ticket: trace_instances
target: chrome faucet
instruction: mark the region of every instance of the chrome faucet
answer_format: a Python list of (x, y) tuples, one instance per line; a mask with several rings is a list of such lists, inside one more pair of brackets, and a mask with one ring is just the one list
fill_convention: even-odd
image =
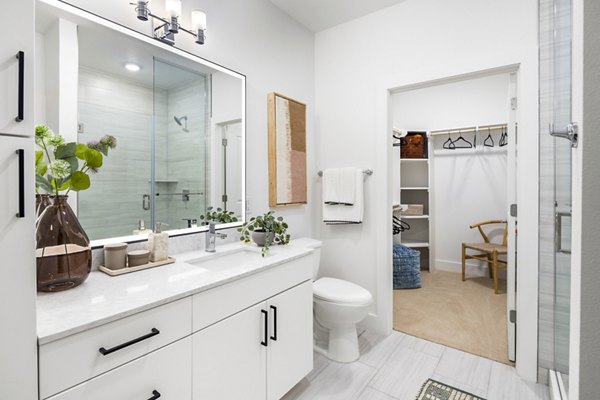
[(205, 237), (205, 252), (216, 252), (216, 238), (224, 239), (228, 236), (225, 234), (216, 232), (215, 226), (215, 222), (209, 222), (209, 229)]

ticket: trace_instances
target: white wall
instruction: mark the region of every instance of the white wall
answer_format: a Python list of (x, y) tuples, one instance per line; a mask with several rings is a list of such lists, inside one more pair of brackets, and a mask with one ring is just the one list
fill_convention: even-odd
[[(207, 13), (208, 27), (205, 46), (196, 45), (191, 37), (183, 33), (177, 35), (177, 46), (219, 64), (246, 75), (247, 79), (246, 116), (246, 155), (247, 175), (246, 187), (251, 215), (268, 211), (267, 107), (267, 93), (277, 91), (307, 104), (308, 174), (316, 176), (315, 149), (313, 122), (314, 94), (314, 35), (289, 17), (267, 0), (227, 0), (213, 1), (189, 0), (183, 2), (183, 10), (180, 22), (184, 27), (189, 27), (191, 9), (201, 8)], [(93, 0), (70, 0), (69, 3), (147, 34), (151, 24), (136, 20), (134, 9), (128, 1), (114, 0), (101, 1)], [(311, 220), (305, 216), (314, 213), (314, 201), (305, 206), (289, 207), (276, 210), (289, 222), (291, 234), (295, 236), (312, 235)], [(156, 1), (151, 4), (153, 13), (163, 15), (162, 2)], [(309, 197), (313, 190), (313, 182), (309, 179)]]
[[(322, 227), (321, 234), (324, 244), (322, 255), (322, 273), (347, 279), (362, 285), (373, 293), (376, 300), (366, 324), (385, 333), (391, 329), (391, 238), (387, 239), (391, 230), (391, 177), (388, 172), (391, 168), (391, 141), (386, 140), (390, 135), (391, 122), (388, 118), (389, 88), (416, 84), (514, 64), (519, 65), (519, 138), (521, 169), (518, 173), (519, 204), (521, 208), (519, 224), (519, 266), (519, 280), (533, 296), (519, 296), (517, 366), (522, 375), (532, 380), (536, 379), (537, 255), (537, 237), (537, 134), (538, 130), (537, 53), (537, 2), (533, 0), (482, 1), (478, 0), (408, 0), (397, 5), (318, 33), (315, 40), (316, 118), (316, 135), (319, 139), (318, 168), (351, 165), (374, 169), (374, 175), (365, 181), (365, 222), (358, 226)], [(319, 223), (320, 213), (315, 213), (315, 223)]]
[[(432, 177), (430, 196), (430, 205), (433, 209), (434, 226), (435, 262), (432, 269), (461, 272), (461, 242), (481, 243), (482, 239), (477, 230), (468, 229), (470, 224), (493, 219), (506, 219), (507, 201), (507, 147), (498, 148), (501, 131), (497, 130), (491, 133), (496, 147), (490, 148), (482, 146), (489, 132), (483, 131), (477, 135), (477, 148), (465, 150), (446, 150), (441, 147), (449, 136), (432, 136), (434, 154), (429, 154)], [(417, 131), (428, 131), (508, 123), (509, 113), (509, 74), (499, 74), (397, 93), (393, 95), (393, 125), (402, 129)], [(487, 265), (471, 260), (469, 274), (487, 274)], [(503, 230), (499, 225), (485, 229), (489, 232), (492, 228), (492, 241), (501, 242)], [(474, 133), (463, 135), (472, 143)], [(417, 228), (421, 222), (409, 220)], [(405, 168), (413, 168), (414, 164), (404, 164)], [(394, 182), (395, 187), (399, 186), (400, 182)], [(451, 135), (456, 140), (457, 135)]]

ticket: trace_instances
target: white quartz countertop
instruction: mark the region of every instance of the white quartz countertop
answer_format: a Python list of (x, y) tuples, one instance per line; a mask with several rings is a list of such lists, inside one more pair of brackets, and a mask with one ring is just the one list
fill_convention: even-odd
[[(216, 254), (197, 251), (175, 255), (176, 263), (113, 277), (107, 275), (99, 271), (93, 271), (83, 284), (73, 289), (56, 293), (39, 293), (37, 297), (37, 328), (39, 344), (45, 344), (85, 330), (111, 322), (172, 301), (186, 297), (265, 270), (312, 253), (311, 249), (293, 245), (273, 246), (265, 258), (260, 257), (260, 249), (253, 245), (235, 243), (218, 246)], [(242, 249), (253, 253), (248, 256), (249, 261), (224, 270), (206, 268), (186, 263), (204, 258), (230, 254)]]

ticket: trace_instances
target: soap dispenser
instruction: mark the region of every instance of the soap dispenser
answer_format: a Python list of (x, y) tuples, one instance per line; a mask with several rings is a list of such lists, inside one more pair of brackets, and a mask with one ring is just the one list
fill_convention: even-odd
[(148, 249), (150, 253), (150, 261), (154, 262), (166, 260), (168, 257), (168, 241), (169, 237), (167, 232), (162, 232), (162, 223), (157, 221), (154, 232), (149, 233), (148, 238)]

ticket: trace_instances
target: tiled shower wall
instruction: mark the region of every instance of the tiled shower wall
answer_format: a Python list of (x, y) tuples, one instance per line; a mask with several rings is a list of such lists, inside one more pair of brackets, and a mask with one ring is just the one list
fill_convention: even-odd
[[(571, 59), (570, 52), (571, 0), (540, 0), (539, 6), (540, 18), (540, 181), (539, 296), (539, 351), (538, 356), (539, 380), (543, 382), (547, 381), (549, 368), (568, 374), (570, 283), (570, 255), (555, 253), (555, 202), (570, 205), (570, 165), (571, 161), (569, 144), (565, 140), (552, 138), (549, 134), (549, 126), (553, 123), (560, 129), (570, 122), (571, 112)], [(570, 241), (569, 225), (565, 218), (563, 228), (563, 242)]]
[[(198, 80), (180, 87), (153, 90), (153, 87), (131, 80), (82, 67), (79, 79), (79, 122), (84, 127), (77, 140), (83, 144), (107, 134), (115, 135), (118, 143), (117, 148), (110, 151), (99, 173), (93, 175), (91, 188), (78, 194), (78, 217), (91, 240), (132, 234), (140, 219), (144, 220), (146, 227), (150, 228), (150, 211), (142, 209), (143, 194), (150, 194), (152, 125), (153, 111), (156, 119), (156, 185), (155, 220), (169, 224), (167, 230), (187, 227), (184, 218), (196, 219), (205, 212), (207, 191), (205, 174), (207, 153), (206, 148), (207, 122), (207, 86), (205, 77), (199, 76)], [(174, 116), (188, 115), (188, 133), (175, 123)], [(186, 202), (180, 194), (186, 189), (192, 193)]]

